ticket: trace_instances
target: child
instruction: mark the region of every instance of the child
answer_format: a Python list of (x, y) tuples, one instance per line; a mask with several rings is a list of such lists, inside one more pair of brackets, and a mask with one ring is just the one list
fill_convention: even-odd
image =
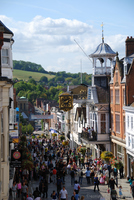
[(119, 186), (119, 195), (121, 199), (122, 193), (122, 186)]

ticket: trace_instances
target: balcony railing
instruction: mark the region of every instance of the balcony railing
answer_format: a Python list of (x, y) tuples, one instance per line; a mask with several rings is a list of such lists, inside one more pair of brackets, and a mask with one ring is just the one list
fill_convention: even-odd
[(86, 140), (89, 141), (109, 141), (110, 139), (110, 135), (107, 133), (103, 133), (105, 134), (101, 133), (97, 133), (93, 131), (93, 132), (89, 134), (88, 132), (84, 131), (83, 131), (81, 135), (81, 138)]
[(81, 138), (82, 138), (89, 141), (96, 141), (97, 139), (97, 133), (93, 131), (90, 135), (88, 132), (82, 131)]
[(99, 75), (104, 74), (110, 74), (111, 72), (111, 67), (105, 67), (107, 68), (103, 67), (96, 67), (95, 70), (95, 75), (101, 74)]

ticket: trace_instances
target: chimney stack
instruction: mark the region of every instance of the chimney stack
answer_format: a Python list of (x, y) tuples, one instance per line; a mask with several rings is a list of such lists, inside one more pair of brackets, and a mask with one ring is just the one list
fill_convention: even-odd
[(134, 53), (134, 39), (131, 35), (131, 37), (127, 36), (127, 38), (125, 42), (126, 42), (126, 57), (129, 56)]

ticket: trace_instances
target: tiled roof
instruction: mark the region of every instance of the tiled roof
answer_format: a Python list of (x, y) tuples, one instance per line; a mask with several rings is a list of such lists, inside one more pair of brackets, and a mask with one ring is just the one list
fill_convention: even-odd
[(111, 55), (115, 56), (116, 54), (111, 48), (109, 45), (103, 42), (102, 43), (98, 45), (94, 53), (91, 54), (90, 57), (98, 56), (107, 55)]
[(1, 20), (0, 23), (0, 27), (3, 27), (4, 29), (4, 33), (11, 34), (13, 35), (13, 32), (5, 26), (2, 22)]

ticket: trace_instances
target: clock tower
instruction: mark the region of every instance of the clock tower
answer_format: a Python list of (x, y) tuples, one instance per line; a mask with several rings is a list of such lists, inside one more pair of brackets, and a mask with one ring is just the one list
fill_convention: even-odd
[(111, 48), (108, 44), (104, 43), (103, 30), (102, 31), (102, 43), (98, 45), (94, 53), (90, 54), (89, 57), (91, 57), (93, 61), (93, 67), (92, 82), (92, 86), (96, 85), (102, 87), (106, 89), (108, 88), (108, 84), (110, 79), (112, 65), (114, 60), (114, 58), (116, 55), (116, 54)]

